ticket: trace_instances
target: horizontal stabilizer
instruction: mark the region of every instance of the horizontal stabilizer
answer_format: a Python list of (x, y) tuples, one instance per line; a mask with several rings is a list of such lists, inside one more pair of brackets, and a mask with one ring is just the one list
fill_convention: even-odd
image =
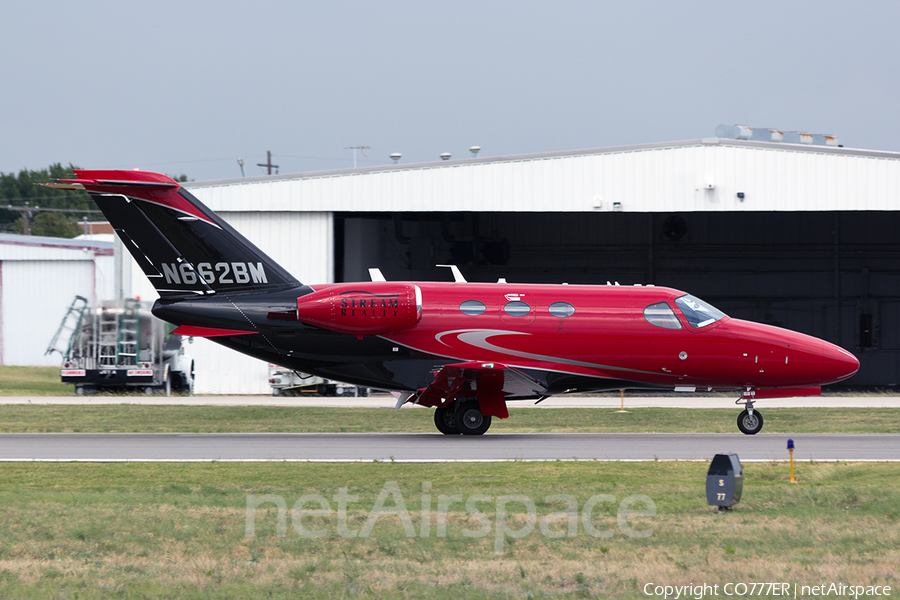
[(81, 188), (89, 193), (162, 298), (194, 297), (226, 292), (239, 292), (300, 286), (299, 282), (285, 270), (208, 208), (177, 182), (162, 174), (138, 171), (110, 170), (74, 170), (78, 179), (63, 179), (47, 187)]
[(199, 337), (216, 337), (238, 335), (246, 335), (259, 333), (254, 331), (235, 330), (203, 327), (187, 325), (181, 325), (171, 332), (172, 335)]

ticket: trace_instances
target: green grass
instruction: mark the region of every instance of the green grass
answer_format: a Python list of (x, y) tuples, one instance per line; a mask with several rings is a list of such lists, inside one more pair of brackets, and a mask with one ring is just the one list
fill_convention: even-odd
[[(836, 582), (900, 587), (900, 464), (797, 463), (794, 485), (784, 463), (744, 465), (744, 498), (731, 512), (717, 513), (705, 503), (705, 463), (511, 462), (479, 464), (154, 463), (94, 464), (0, 463), (0, 598), (419, 598), (645, 598), (642, 586), (765, 581), (807, 585)], [(295, 432), (433, 431), (432, 410), (410, 407), (401, 410), (352, 408), (93, 405), (0, 405), (0, 431)], [(624, 415), (611, 409), (511, 409), (511, 419), (495, 422), (491, 431), (734, 432), (737, 409), (728, 403), (723, 409), (634, 409)], [(765, 409), (766, 432), (899, 432), (900, 417), (894, 409)], [(335, 510), (341, 488), (356, 499), (347, 504), (346, 528), (360, 532), (381, 494), (387, 509), (397, 509), (398, 494), (410, 516), (411, 537), (397, 514), (376, 518), (370, 536), (342, 537), (335, 515), (302, 517), (302, 526), (326, 533), (314, 538), (299, 534), (290, 509), (305, 495), (315, 495)], [(58, 382), (58, 369), (0, 368), (0, 395), (67, 395), (72, 390)], [(634, 495), (649, 498), (656, 514), (625, 516), (624, 526), (653, 533), (643, 539), (626, 536), (617, 518), (621, 502)], [(266, 496), (285, 501), (285, 535), (279, 535), (277, 507), (266, 502), (256, 510), (254, 536), (246, 536), (248, 497)], [(518, 538), (499, 530), (497, 508), (503, 495), (535, 502), (535, 527), (529, 531), (525, 504), (509, 500), (505, 512), (508, 529), (526, 533)], [(455, 495), (474, 504), (452, 503), (445, 511), (445, 536), (438, 535), (439, 499)], [(581, 513), (591, 497), (596, 503), (587, 520), (560, 515), (571, 500)]]
[[(0, 405), (0, 432), (12, 433), (27, 432), (412, 432), (434, 432), (433, 410), (420, 407), (407, 406), (400, 410), (382, 408), (169, 406), (149, 405), (85, 405), (72, 406), (52, 405)], [(557, 409), (511, 408), (509, 420), (494, 419), (489, 433), (514, 432), (600, 432), (731, 433), (735, 431), (738, 408), (715, 409), (636, 408), (625, 414), (612, 409), (585, 408)], [(766, 433), (900, 433), (900, 411), (888, 408), (771, 408), (763, 409)]]
[(73, 386), (61, 383), (59, 367), (26, 367), (0, 366), (0, 396), (61, 396), (73, 394)]
[[(645, 583), (672, 585), (745, 581), (782, 581), (809, 586), (832, 581), (860, 585), (900, 585), (900, 464), (798, 464), (798, 483), (790, 484), (785, 464), (745, 464), (743, 499), (732, 511), (719, 514), (705, 503), (705, 463), (585, 463), (555, 462), (425, 465), (395, 464), (210, 463), (198, 464), (3, 464), (0, 473), (0, 597), (7, 598), (517, 598), (642, 598)], [(347, 530), (360, 532), (380, 494), (395, 489), (409, 514), (415, 535), (409, 537), (398, 515), (381, 515), (368, 537), (341, 537), (335, 515), (302, 517), (305, 528), (325, 531), (324, 537), (305, 537), (295, 530), (290, 508), (305, 494), (318, 494), (336, 511), (340, 487), (359, 498), (347, 502)], [(565, 510), (567, 503), (547, 496), (571, 495), (579, 512), (598, 493), (614, 498), (596, 503), (587, 523), (609, 537), (593, 537), (577, 517), (573, 537), (550, 538), (541, 533), (540, 522), (546, 520), (547, 531), (568, 533), (566, 516), (550, 522), (549, 515)], [(626, 526), (653, 533), (641, 539), (625, 535), (616, 520), (621, 501), (641, 494), (655, 503), (655, 515), (626, 516)], [(274, 503), (257, 508), (254, 536), (246, 537), (248, 495), (283, 498), (287, 508), (286, 531), (279, 537)], [(497, 533), (498, 497), (521, 495), (535, 502), (536, 526), (529, 533), (524, 503), (506, 504), (507, 528), (526, 532), (522, 538)], [(446, 511), (446, 536), (437, 535), (438, 498), (457, 494), (464, 500), (482, 494), (472, 510), (457, 502)], [(423, 505), (430, 507), (428, 533), (422, 536)], [(384, 508), (396, 508), (397, 497), (388, 495)], [(484, 537), (464, 535), (486, 529)]]

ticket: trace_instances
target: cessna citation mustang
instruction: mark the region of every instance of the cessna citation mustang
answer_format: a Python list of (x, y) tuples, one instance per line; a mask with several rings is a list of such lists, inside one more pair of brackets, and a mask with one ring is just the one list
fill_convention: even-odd
[(508, 418), (507, 401), (542, 399), (555, 394), (631, 388), (690, 392), (731, 390), (742, 393), (738, 427), (745, 435), (760, 432), (764, 420), (753, 404), (760, 398), (818, 395), (822, 385), (843, 381), (858, 371), (859, 363), (851, 353), (817, 338), (775, 327), (733, 319), (703, 301), (679, 290), (650, 286), (543, 285), (467, 283), (454, 266), (455, 283), (386, 281), (375, 268), (371, 282), (303, 285), (177, 183), (162, 174), (132, 171), (76, 170), (76, 178), (46, 185), (88, 191), (111, 223), (124, 244), (160, 294), (152, 314), (178, 326), (174, 334), (207, 337), (224, 346), (271, 363), (355, 385), (392, 390), (399, 406), (407, 402), (435, 408), (434, 423), (442, 434), (480, 435), (488, 430), (492, 417)]

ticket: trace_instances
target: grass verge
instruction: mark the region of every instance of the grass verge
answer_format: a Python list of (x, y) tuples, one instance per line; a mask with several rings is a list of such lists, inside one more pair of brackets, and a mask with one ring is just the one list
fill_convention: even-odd
[[(595, 597), (642, 598), (645, 584), (676, 585), (765, 581), (804, 585), (837, 582), (853, 585), (900, 585), (900, 464), (799, 464), (796, 484), (790, 484), (785, 464), (745, 464), (743, 499), (731, 512), (717, 513), (705, 503), (705, 463), (573, 463), (559, 462), (432, 465), (380, 464), (5, 464), (0, 472), (0, 595), (4, 598), (295, 598), (556, 598)], [(276, 501), (261, 503), (251, 520), (247, 509), (249, 496)], [(284, 531), (279, 531), (278, 500), (284, 501)], [(363, 535), (379, 501), (384, 510)], [(318, 516), (291, 510), (331, 510)]]
[(73, 385), (63, 384), (60, 379), (60, 367), (34, 367), (0, 366), (0, 396), (58, 396), (73, 395)]
[[(165, 406), (153, 405), (87, 405), (0, 405), (0, 432), (10, 433), (33, 432), (209, 432), (434, 432), (433, 410), (410, 406), (397, 410), (378, 408)], [(636, 408), (625, 414), (612, 409), (580, 408), (553, 409), (511, 408), (509, 420), (494, 419), (489, 433), (517, 432), (734, 433), (738, 408), (700, 409)], [(888, 408), (796, 408), (764, 408), (765, 433), (900, 433), (900, 411)]]

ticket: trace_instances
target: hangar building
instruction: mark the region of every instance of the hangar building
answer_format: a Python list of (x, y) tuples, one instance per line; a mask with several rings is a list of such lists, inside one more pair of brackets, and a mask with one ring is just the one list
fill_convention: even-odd
[(70, 305), (76, 296), (84, 297), (90, 306), (113, 297), (115, 274), (112, 242), (5, 234), (0, 234), (0, 365), (15, 366), (61, 366), (61, 356), (57, 353), (46, 355), (46, 351)]
[[(301, 280), (309, 284), (366, 279), (368, 267), (379, 267), (388, 279), (449, 279), (450, 273), (435, 264), (456, 264), (470, 281), (648, 284), (676, 287), (703, 298), (732, 316), (777, 325), (821, 337), (857, 354), (862, 367), (850, 384), (888, 386), (900, 382), (900, 154), (803, 143), (710, 138), (697, 140), (528, 155), (468, 159), (192, 183), (187, 188)], [(196, 391), (222, 393), (267, 393), (266, 365), (198, 339), (190, 350), (197, 363)], [(122, 295), (155, 296), (140, 271), (126, 258), (117, 285)]]

